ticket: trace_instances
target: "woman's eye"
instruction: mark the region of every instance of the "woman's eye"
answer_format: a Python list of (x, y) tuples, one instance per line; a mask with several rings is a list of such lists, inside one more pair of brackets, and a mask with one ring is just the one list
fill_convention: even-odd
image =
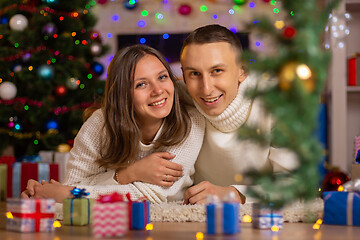
[(169, 78), (167, 77), (169, 76), (165, 74), (165, 75), (160, 76), (159, 79), (162, 80)]
[(137, 88), (142, 87), (146, 85), (144, 82), (139, 82), (141, 83), (137, 83), (135, 86), (135, 88)]

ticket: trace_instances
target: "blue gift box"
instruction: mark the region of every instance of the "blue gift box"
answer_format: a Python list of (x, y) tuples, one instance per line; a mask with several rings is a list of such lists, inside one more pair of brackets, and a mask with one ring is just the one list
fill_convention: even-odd
[(341, 225), (347, 225), (360, 226), (360, 192), (346, 192), (330, 191), (323, 193), (324, 203), (324, 224)]
[(146, 226), (149, 222), (150, 224), (150, 205), (149, 201), (143, 201), (141, 202), (132, 202), (131, 205), (131, 216), (130, 229), (136, 230), (140, 230), (145, 229)]
[(239, 203), (235, 202), (226, 202), (222, 203), (213, 203), (207, 204), (206, 208), (207, 216), (206, 215), (207, 221), (207, 234), (221, 234), (221, 233), (230, 235), (235, 234), (240, 232), (239, 219)]
[(277, 210), (273, 209), (273, 207), (269, 205), (266, 206), (262, 204), (256, 203), (253, 204), (252, 219), (252, 224), (253, 228), (265, 229), (269, 229), (273, 227), (274, 226), (281, 228), (283, 227), (283, 221), (284, 223), (282, 211), (281, 209)]

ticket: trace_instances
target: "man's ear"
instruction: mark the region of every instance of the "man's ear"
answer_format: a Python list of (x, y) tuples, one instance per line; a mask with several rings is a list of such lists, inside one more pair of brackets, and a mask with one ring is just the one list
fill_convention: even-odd
[(242, 83), (246, 78), (248, 74), (246, 72), (242, 66), (239, 66), (239, 74), (238, 79), (239, 83)]

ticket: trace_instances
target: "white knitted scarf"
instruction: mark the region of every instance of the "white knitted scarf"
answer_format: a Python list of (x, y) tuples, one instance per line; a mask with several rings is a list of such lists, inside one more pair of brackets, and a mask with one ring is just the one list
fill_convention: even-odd
[(222, 132), (229, 132), (233, 131), (237, 129), (244, 124), (248, 117), (251, 106), (253, 100), (246, 97), (245, 93), (247, 89), (255, 87), (256, 83), (255, 79), (252, 75), (248, 75), (246, 79), (239, 85), (237, 96), (235, 98), (229, 105), (224, 112), (217, 116), (210, 116), (205, 113), (198, 104), (194, 100), (194, 103), (199, 112), (217, 129)]

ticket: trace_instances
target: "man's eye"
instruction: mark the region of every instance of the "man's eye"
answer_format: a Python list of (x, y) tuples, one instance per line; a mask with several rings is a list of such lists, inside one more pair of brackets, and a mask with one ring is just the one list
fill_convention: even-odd
[(216, 69), (215, 68), (214, 73), (219, 73), (223, 71), (222, 69)]
[(192, 72), (191, 71), (190, 76), (196, 76), (200, 75), (199, 72)]

